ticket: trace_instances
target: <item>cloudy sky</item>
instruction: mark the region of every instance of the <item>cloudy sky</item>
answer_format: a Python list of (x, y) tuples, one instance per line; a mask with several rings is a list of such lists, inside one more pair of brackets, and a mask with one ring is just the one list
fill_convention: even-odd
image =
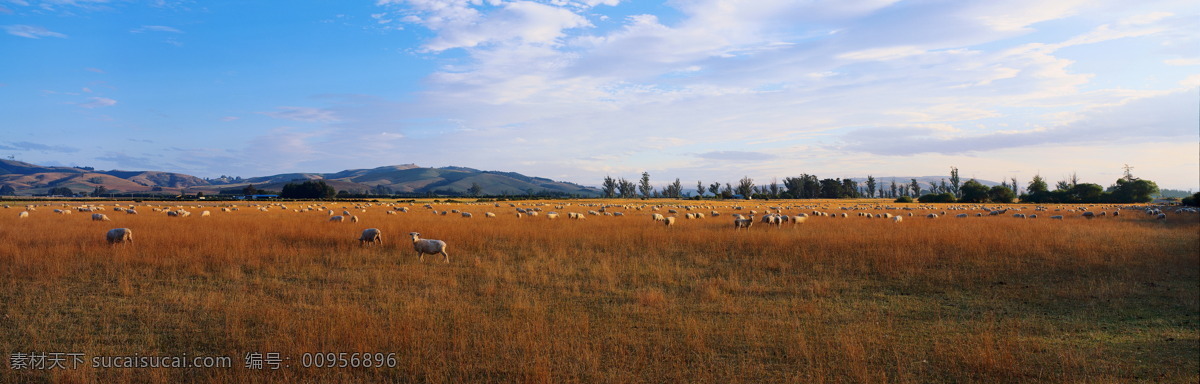
[(605, 175), (634, 179), (647, 170), (656, 182), (735, 181), (744, 175), (763, 181), (806, 173), (829, 177), (946, 175), (954, 165), (966, 176), (992, 180), (1016, 176), (1023, 184), (1038, 172), (1052, 182), (1076, 171), (1083, 181), (1109, 185), (1128, 163), (1136, 175), (1175, 189), (1200, 189), (1200, 1), (971, 0), (542, 0), (216, 1), (0, 0), (0, 155), (38, 164), (91, 166), (101, 169), (178, 171), (204, 177), (266, 175), (289, 172), (325, 172), (410, 163), (510, 171), (597, 186)]

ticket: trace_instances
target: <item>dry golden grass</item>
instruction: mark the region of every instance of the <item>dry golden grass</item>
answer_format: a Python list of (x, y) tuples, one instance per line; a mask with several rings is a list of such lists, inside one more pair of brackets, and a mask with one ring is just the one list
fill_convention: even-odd
[[(138, 216), (108, 211), (111, 222), (92, 222), (88, 214), (56, 215), (46, 206), (19, 220), (18, 208), (0, 209), (0, 353), (79, 352), (86, 356), (129, 355), (230, 356), (233, 368), (90, 368), (43, 370), (0, 369), (0, 382), (627, 382), (1197, 382), (1200, 361), (1200, 218), (1171, 214), (1165, 222), (1128, 209), (1118, 218), (1047, 220), (1054, 212), (1037, 212), (1041, 218), (1025, 221), (1011, 216), (925, 219), (920, 208), (900, 224), (881, 219), (813, 217), (801, 225), (776, 228), (757, 223), (748, 231), (733, 231), (728, 203), (699, 202), (724, 213), (721, 217), (679, 221), (670, 229), (649, 220), (650, 210), (620, 209), (626, 217), (590, 216), (579, 222), (564, 215), (594, 208), (550, 204), (541, 208), (562, 213), (562, 218), (516, 217), (509, 205), (435, 205), (435, 209), (472, 211), (474, 218), (433, 215), (419, 203), (408, 213), (389, 215), (378, 205), (361, 212), (350, 203), (323, 204), (339, 212), (349, 208), (361, 222), (329, 223), (326, 212), (260, 211), (244, 206), (236, 212), (190, 208), (192, 217), (170, 218), (141, 203)], [(301, 354), (315, 352), (395, 352), (395, 368), (301, 368)], [(433, 256), (419, 264), (406, 234), (415, 231), (449, 243), (450, 265)], [(276, 370), (245, 369), (242, 358), (249, 352), (280, 352), (292, 367)], [(103, 233), (118, 226), (134, 230), (134, 244), (108, 246)], [(359, 247), (358, 234), (370, 226), (383, 230), (384, 246)], [(810, 201), (741, 203), (748, 210), (780, 205), (813, 205)], [(819, 202), (827, 212), (847, 202)], [(310, 203), (286, 203), (294, 210)]]

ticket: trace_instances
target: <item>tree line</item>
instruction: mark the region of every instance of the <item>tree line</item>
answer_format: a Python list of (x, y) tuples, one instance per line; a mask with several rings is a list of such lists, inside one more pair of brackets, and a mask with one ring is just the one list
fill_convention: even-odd
[(1050, 190), (1046, 180), (1037, 174), (1025, 187), (1021, 194), (1021, 185), (1015, 177), (1005, 179), (998, 185), (989, 187), (973, 179), (962, 181), (958, 168), (952, 166), (949, 180), (923, 183), (914, 178), (900, 183), (893, 179), (888, 183), (883, 183), (869, 174), (863, 184), (853, 179), (823, 178), (808, 174), (784, 178), (781, 184), (775, 178), (768, 184), (756, 185), (752, 178), (744, 177), (735, 184), (730, 182), (715, 182), (708, 184), (698, 180), (693, 194), (685, 190), (680, 179), (658, 189), (651, 184), (649, 172), (643, 172), (637, 182), (620, 177), (605, 176), (602, 182), (602, 193), (604, 198), (666, 198), (773, 199), (816, 199), (887, 198), (902, 202), (944, 203), (1011, 203), (1016, 201), (1041, 204), (1060, 203), (1149, 203), (1160, 190), (1155, 182), (1135, 177), (1128, 172), (1107, 188), (1097, 184), (1081, 183), (1075, 173), (1056, 184), (1056, 189)]

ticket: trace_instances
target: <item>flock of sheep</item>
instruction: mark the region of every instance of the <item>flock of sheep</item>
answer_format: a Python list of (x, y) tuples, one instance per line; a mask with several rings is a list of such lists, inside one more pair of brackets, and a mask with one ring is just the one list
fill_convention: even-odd
[[(565, 210), (574, 205), (587, 212), (567, 212), (567, 217), (573, 220), (583, 220), (590, 216), (623, 217), (626, 211), (644, 211), (652, 220), (668, 227), (676, 226), (678, 216), (688, 220), (702, 220), (709, 217), (718, 218), (723, 214), (716, 209), (731, 209), (737, 213), (730, 214), (734, 230), (750, 229), (761, 209), (760, 224), (779, 227), (785, 224), (799, 225), (808, 221), (809, 217), (849, 218), (851, 213), (858, 217), (890, 220), (894, 223), (902, 223), (904, 216), (913, 217), (920, 211), (938, 211), (921, 214), (928, 219), (948, 217), (950, 211), (963, 212), (953, 215), (958, 218), (1010, 215), (1019, 219), (1037, 219), (1039, 212), (1055, 220), (1062, 220), (1069, 215), (1090, 219), (1121, 216), (1123, 212), (1138, 210), (1159, 220), (1166, 218), (1166, 206), (1035, 206), (1031, 207), (972, 205), (929, 206), (923, 205), (901, 207), (876, 204), (860, 204), (834, 207), (830, 204), (758, 206), (753, 207), (702, 205), (567, 203), (508, 203), (516, 218), (543, 216), (550, 221), (559, 218), (558, 210)], [(312, 203), (301, 208), (290, 208), (282, 203), (253, 204), (248, 207), (263, 211), (277, 209), (301, 212), (326, 211), (329, 222), (359, 222), (358, 216), (352, 214), (349, 207), (344, 207), (340, 215), (332, 209)], [(422, 263), (424, 255), (442, 255), (444, 262), (449, 263), (446, 241), (422, 238), (419, 232), (411, 232), (410, 236), (414, 250)], [(101, 205), (84, 205), (71, 208), (62, 203), (60, 208), (52, 209), (55, 214), (68, 215), (74, 212), (91, 212), (91, 221), (107, 222), (113, 220), (101, 211), (107, 210)], [(113, 228), (106, 232), (106, 241), (112, 245), (133, 243), (132, 229), (127, 228)], [(358, 240), (361, 245), (382, 245), (382, 232), (377, 228), (368, 228), (363, 230)], [(433, 204), (424, 204), (423, 208), (432, 214), (445, 216), (452, 213), (469, 220), (474, 214), (456, 209), (440, 210)], [(192, 214), (181, 206), (168, 207), (148, 207), (151, 211), (162, 213), (170, 217), (187, 217)], [(388, 215), (409, 213), (413, 204), (382, 203), (377, 206), (386, 207)], [(135, 208), (116, 205), (110, 211), (134, 215), (139, 214)], [(37, 205), (28, 205), (17, 216), (21, 219), (28, 218)], [(1196, 208), (1175, 208), (1175, 214), (1200, 213)], [(377, 204), (356, 204), (353, 209), (365, 212)], [(221, 212), (231, 212), (241, 209), (235, 206), (220, 207)], [(497, 218), (494, 212), (485, 212), (483, 218)], [(212, 216), (210, 210), (203, 210), (200, 217)], [(797, 210), (810, 211), (792, 214), (784, 213)], [(490, 203), (497, 209), (503, 206), (499, 203)], [(467, 205), (481, 205), (484, 203), (467, 203)]]

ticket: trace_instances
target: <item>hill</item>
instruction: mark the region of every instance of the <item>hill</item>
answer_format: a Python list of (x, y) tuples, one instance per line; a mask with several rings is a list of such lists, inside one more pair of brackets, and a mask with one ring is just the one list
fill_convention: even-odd
[(205, 179), (185, 174), (159, 171), (98, 171), (91, 168), (43, 166), (12, 160), (0, 160), (0, 186), (7, 185), (16, 189), (18, 195), (33, 195), (46, 194), (51, 188), (68, 188), (77, 193), (88, 193), (101, 186), (114, 193), (155, 193), (172, 194), (202, 192), (215, 195), (222, 190), (242, 188), (253, 184), (257, 189), (279, 191), (286, 183), (310, 180), (323, 180), (337, 190), (357, 194), (418, 194), (465, 195), (475, 185), (479, 186), (481, 195), (510, 195), (543, 194), (597, 196), (600, 192), (594, 188), (511, 172), (484, 171), (462, 167), (424, 168), (413, 164), (386, 166), (368, 169), (356, 169), (330, 173), (289, 173), (243, 179), (236, 182), (226, 179)]

